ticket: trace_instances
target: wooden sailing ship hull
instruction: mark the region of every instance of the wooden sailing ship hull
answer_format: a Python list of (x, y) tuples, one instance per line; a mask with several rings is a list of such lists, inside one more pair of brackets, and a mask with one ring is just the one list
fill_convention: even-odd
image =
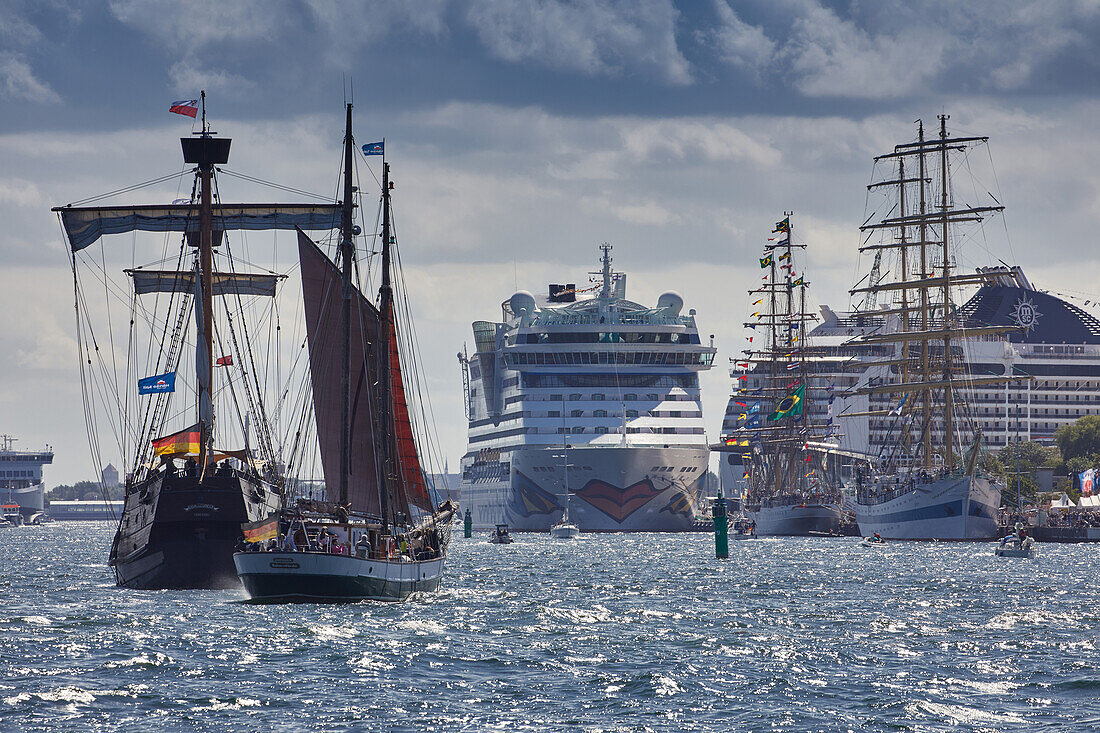
[(263, 518), (279, 510), (282, 500), (272, 487), (259, 479), (236, 471), (210, 472), (204, 477), (171, 470), (134, 485), (127, 492), (123, 513), (112, 546), (109, 564), (113, 567), (118, 587), (144, 590), (240, 588), (232, 559), (234, 549), (241, 535), (241, 524)]
[(878, 534), (885, 539), (933, 540), (988, 540), (997, 536), (996, 516), (1001, 498), (1001, 487), (985, 478), (954, 475), (949, 475), (933, 482), (918, 485), (915, 489), (875, 504), (866, 496), (859, 497), (855, 506), (856, 519), (862, 536)]
[(801, 503), (788, 505), (761, 507), (750, 512), (750, 518), (756, 521), (756, 534), (760, 536), (810, 536), (816, 534), (839, 534), (844, 520), (844, 510), (839, 504)]
[(246, 552), (233, 554), (233, 563), (251, 603), (263, 604), (312, 602), (321, 603), (345, 603), (365, 600), (402, 601), (417, 592), (429, 592), (439, 589), (444, 571), (445, 557), (421, 561), (394, 561), (315, 552)]

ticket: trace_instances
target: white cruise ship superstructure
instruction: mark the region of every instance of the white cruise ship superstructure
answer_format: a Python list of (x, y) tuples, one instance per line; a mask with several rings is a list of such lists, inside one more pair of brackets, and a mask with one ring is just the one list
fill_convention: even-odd
[(653, 308), (626, 300), (626, 274), (611, 271), (610, 245), (603, 245), (602, 269), (594, 274), (595, 286), (579, 290), (573, 285), (550, 285), (545, 299), (520, 290), (503, 303), (501, 322), (474, 322), (475, 353), (459, 355), (464, 377), (469, 431), (468, 450), (462, 461), (461, 502), (471, 511), (475, 526), (485, 528), (503, 522), (520, 531), (546, 531), (560, 519), (569, 495), (569, 518), (584, 532), (633, 531), (684, 531), (690, 527), (708, 468), (708, 447), (701, 410), (698, 372), (711, 368), (716, 348), (701, 343), (693, 310), (683, 315), (683, 298), (672, 291), (662, 294)]

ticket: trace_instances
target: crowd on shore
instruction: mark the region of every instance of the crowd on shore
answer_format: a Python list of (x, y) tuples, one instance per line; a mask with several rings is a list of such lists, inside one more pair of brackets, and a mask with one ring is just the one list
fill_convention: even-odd
[(1014, 509), (1003, 508), (998, 512), (997, 521), (1000, 527), (1014, 527), (1018, 522), (1028, 526), (1040, 524), (1047, 527), (1070, 528), (1079, 528), (1100, 527), (1100, 511), (1096, 510), (1052, 511), (1047, 512), (1044, 520), (1037, 519), (1038, 510), (1034, 509), (1025, 510), (1022, 514)]

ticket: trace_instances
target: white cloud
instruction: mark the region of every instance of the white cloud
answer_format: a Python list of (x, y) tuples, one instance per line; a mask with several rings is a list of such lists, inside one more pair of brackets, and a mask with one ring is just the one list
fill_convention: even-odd
[(57, 103), (61, 101), (60, 96), (46, 83), (37, 78), (28, 64), (19, 57), (12, 54), (0, 54), (0, 97), (16, 100), (23, 100), (42, 103)]
[(22, 207), (48, 207), (48, 201), (34, 182), (22, 179), (7, 178), (0, 180), (0, 205), (11, 204)]
[(231, 3), (220, 0), (194, 0), (184, 3), (173, 0), (110, 0), (109, 7), (118, 20), (148, 34), (169, 50), (192, 54), (209, 43), (233, 40), (273, 39), (285, 30), (294, 17), (293, 4), (290, 0), (235, 0)]
[(365, 45), (377, 42), (390, 32), (405, 31), (436, 40), (446, 35), (448, 30), (444, 21), (449, 0), (418, 0), (414, 3), (403, 0), (379, 0), (369, 3), (342, 2), (338, 0), (306, 0), (305, 3), (318, 27), (319, 34), (326, 42), (328, 60), (335, 65), (349, 68), (355, 64), (354, 52)]
[(173, 64), (168, 73), (174, 89), (180, 94), (193, 94), (200, 90), (211, 92), (221, 91), (239, 94), (250, 92), (256, 89), (255, 83), (242, 77), (223, 70), (215, 70), (199, 67), (192, 62), (184, 60)]
[(915, 3), (904, 0), (879, 0), (874, 3), (848, 5), (843, 16), (815, 0), (793, 0), (782, 8), (790, 19), (790, 33), (777, 53), (785, 73), (800, 92), (811, 97), (895, 99), (964, 88), (1009, 90), (1020, 89), (1036, 83), (1035, 74), (1040, 67), (1068, 53), (1077, 55), (1061, 63), (1095, 65), (1095, 39), (1100, 30), (1100, 4), (1075, 0), (1016, 0), (997, 4), (995, 9), (987, 4), (937, 0)]
[(668, 0), (580, 0), (568, 3), (555, 0), (471, 0), (466, 19), (493, 56), (514, 63), (527, 62), (555, 69), (576, 72), (590, 76), (631, 76), (646, 75), (671, 85), (685, 85), (691, 82), (690, 66), (676, 45), (675, 28), (679, 13)]
[(700, 41), (713, 47), (723, 62), (758, 74), (773, 61), (777, 44), (767, 35), (762, 27), (751, 25), (743, 21), (729, 4), (727, 0), (713, 0), (718, 22), (717, 28), (698, 31)]
[(898, 98), (922, 91), (943, 69), (944, 34), (935, 34), (918, 25), (896, 35), (869, 33), (852, 21), (841, 19), (832, 9), (811, 5), (793, 21), (792, 34), (782, 50), (797, 88), (804, 94), (811, 97), (824, 96), (884, 98)]

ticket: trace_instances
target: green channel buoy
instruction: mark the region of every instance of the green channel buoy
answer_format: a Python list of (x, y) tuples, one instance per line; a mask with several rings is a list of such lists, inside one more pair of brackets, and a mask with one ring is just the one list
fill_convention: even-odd
[(467, 507), (464, 518), (464, 538), (472, 538), (472, 516), (470, 511)]
[(713, 504), (714, 537), (715, 541), (715, 555), (717, 559), (724, 559), (728, 558), (728, 521), (725, 498), (720, 494)]

